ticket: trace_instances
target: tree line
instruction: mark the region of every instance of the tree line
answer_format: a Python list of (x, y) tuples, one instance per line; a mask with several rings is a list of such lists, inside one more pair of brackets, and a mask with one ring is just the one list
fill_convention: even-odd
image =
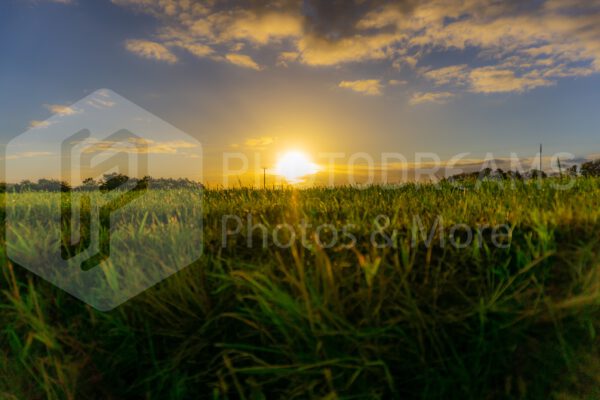
[[(461, 180), (484, 179), (493, 179), (504, 180), (508, 179), (521, 180), (530, 179), (547, 178), (547, 173), (543, 171), (535, 169), (526, 172), (512, 171), (513, 170), (505, 171), (499, 168), (495, 170), (490, 168), (486, 168), (479, 171), (456, 174), (447, 179), (454, 181)], [(579, 167), (575, 165), (560, 171), (560, 175), (574, 177), (578, 176), (589, 177), (600, 177), (600, 159), (596, 160), (590, 161), (584, 163)]]
[(163, 189), (181, 189), (186, 188), (201, 189), (204, 187), (201, 183), (190, 180), (186, 178), (154, 178), (147, 176), (141, 178), (129, 177), (126, 175), (118, 173), (111, 173), (109, 174), (104, 174), (102, 178), (98, 180), (91, 178), (86, 178), (80, 185), (74, 186), (67, 182), (55, 179), (51, 179), (41, 178), (36, 181), (24, 180), (18, 183), (0, 183), (0, 192), (16, 192), (39, 191), (55, 192), (76, 191), (93, 191), (97, 190), (101, 191), (122, 190)]

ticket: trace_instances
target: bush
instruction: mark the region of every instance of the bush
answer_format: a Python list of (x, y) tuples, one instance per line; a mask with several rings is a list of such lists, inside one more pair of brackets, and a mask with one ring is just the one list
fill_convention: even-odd
[(582, 175), (588, 177), (596, 176), (600, 176), (600, 159), (592, 161), (590, 161), (583, 164), (582, 165), (580, 170)]

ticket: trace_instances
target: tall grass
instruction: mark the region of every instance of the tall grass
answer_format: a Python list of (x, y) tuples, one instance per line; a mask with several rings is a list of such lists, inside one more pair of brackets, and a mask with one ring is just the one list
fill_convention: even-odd
[[(84, 399), (89, 398), (210, 399), (317, 398), (331, 399), (394, 398), (461, 398), (592, 399), (600, 397), (600, 349), (597, 336), (600, 320), (600, 180), (578, 179), (570, 190), (556, 190), (548, 180), (540, 185), (525, 182), (504, 190), (492, 182), (460, 191), (450, 186), (411, 185), (390, 189), (380, 187), (291, 190), (208, 190), (203, 193), (203, 255), (198, 261), (109, 313), (98, 312), (9, 261), (2, 249), (0, 364), (0, 398)], [(447, 245), (449, 232), (436, 232), (429, 247), (415, 228), (415, 215), (428, 230), (439, 220), (447, 227), (463, 223), (483, 233), (466, 248), (440, 244), (443, 235)], [(271, 237), (263, 248), (261, 227), (247, 232), (248, 214), (253, 224), (263, 223), (270, 235), (280, 224), (288, 224), (305, 237), (286, 248), (275, 246)], [(320, 247), (315, 227), (325, 223), (339, 229), (348, 225), (357, 242), (351, 249), (341, 242), (329, 248)], [(44, 208), (47, 194), (30, 192), (26, 201), (8, 205), (33, 212)], [(223, 215), (239, 215), (245, 228), (223, 239)], [(504, 247), (492, 244), (488, 227), (507, 223), (510, 232)], [(375, 231), (390, 238), (392, 245), (374, 246), (370, 237)], [(326, 242), (331, 230), (324, 229), (320, 240)], [(169, 201), (157, 206), (168, 211)], [(141, 223), (131, 218), (132, 230)]]

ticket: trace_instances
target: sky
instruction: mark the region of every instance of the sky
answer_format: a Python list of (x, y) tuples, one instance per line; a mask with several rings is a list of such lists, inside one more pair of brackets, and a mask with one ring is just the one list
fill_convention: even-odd
[[(434, 153), (443, 161), (462, 153), (468, 162), (490, 158), (502, 159), (516, 153), (522, 158), (534, 157), (541, 142), (546, 154), (569, 153), (579, 160), (600, 154), (600, 1), (566, 0), (504, 1), (482, 0), (371, 1), (307, 0), (274, 1), (112, 0), (5, 0), (0, 5), (0, 140), (4, 144), (33, 128), (42, 139), (50, 116), (66, 118), (77, 113), (76, 102), (101, 90), (110, 90), (187, 134), (202, 145), (203, 181), (217, 184), (229, 182), (231, 175), (261, 179), (262, 166), (272, 171), (283, 153), (300, 150), (317, 165), (330, 164), (335, 154), (336, 173), (342, 174), (355, 162), (381, 167), (385, 153), (399, 153), (411, 164), (420, 152)], [(40, 149), (18, 153), (30, 163), (42, 162)], [(174, 143), (167, 131), (157, 143)], [(175, 160), (187, 151), (185, 146), (171, 153)], [(182, 168), (180, 175), (198, 177)]]

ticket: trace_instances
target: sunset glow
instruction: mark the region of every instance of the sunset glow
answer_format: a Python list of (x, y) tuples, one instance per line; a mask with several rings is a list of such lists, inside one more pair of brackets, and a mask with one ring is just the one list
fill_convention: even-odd
[(290, 151), (283, 154), (278, 160), (275, 170), (275, 174), (283, 177), (290, 183), (298, 183), (302, 182), (302, 178), (316, 173), (320, 170), (319, 166), (311, 161), (311, 160), (307, 155), (300, 151)]

